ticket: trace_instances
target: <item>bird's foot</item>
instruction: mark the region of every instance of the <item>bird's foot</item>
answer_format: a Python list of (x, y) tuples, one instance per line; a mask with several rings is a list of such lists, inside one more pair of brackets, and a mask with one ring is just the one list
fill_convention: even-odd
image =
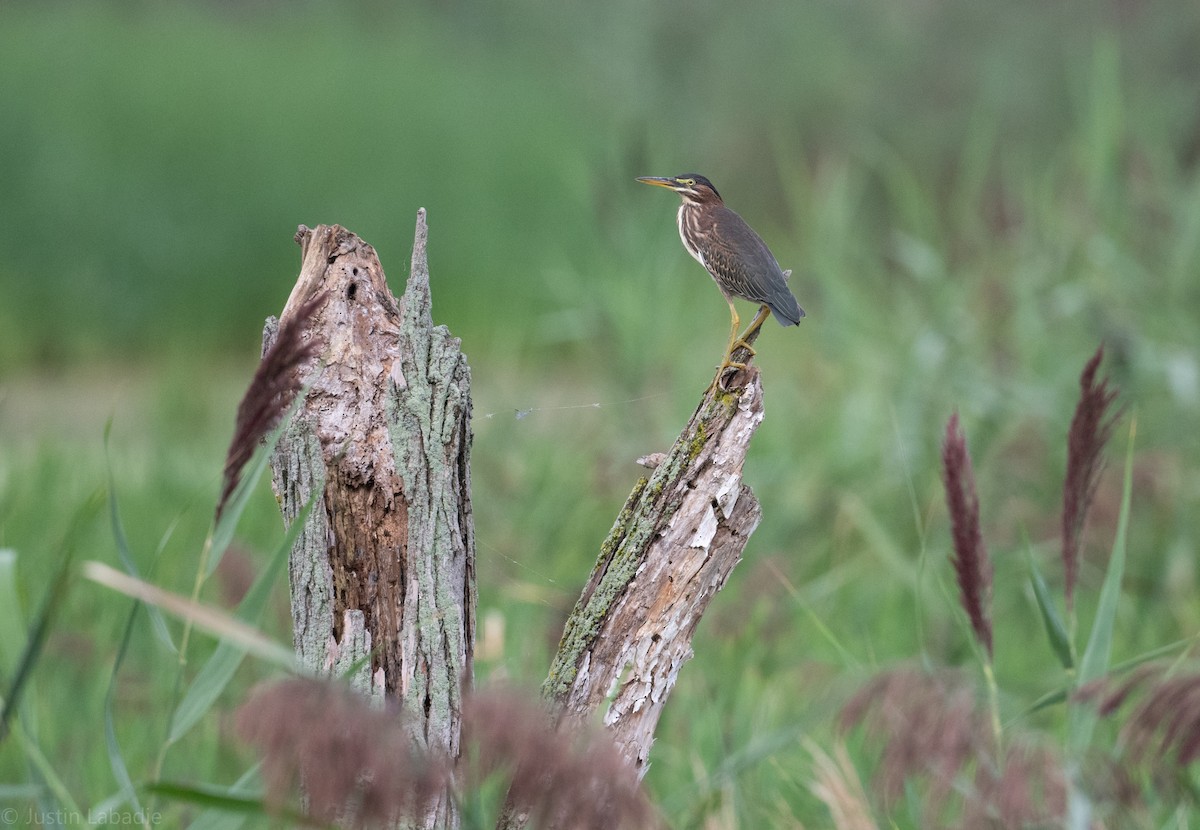
[(718, 368), (711, 387), (719, 391), (729, 391), (728, 384), (738, 373), (746, 368), (747, 364), (745, 363), (732, 360), (728, 353)]
[(739, 338), (733, 342), (730, 351), (730, 355), (735, 349), (742, 348), (746, 349), (751, 357), (755, 356), (757, 353), (756, 349), (748, 342), (744, 338)]

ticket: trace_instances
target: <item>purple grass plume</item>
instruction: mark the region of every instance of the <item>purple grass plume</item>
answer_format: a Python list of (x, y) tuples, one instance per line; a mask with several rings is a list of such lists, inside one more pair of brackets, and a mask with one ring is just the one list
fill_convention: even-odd
[(1171, 673), (1170, 668), (1161, 664), (1147, 664), (1136, 669), (1123, 681), (1117, 682), (1111, 677), (1099, 679), (1080, 688), (1074, 695), (1076, 700), (1094, 703), (1100, 716), (1112, 717), (1133, 697), (1140, 695), (1140, 699), (1121, 727), (1121, 739), (1128, 760), (1136, 766), (1148, 765), (1160, 781), (1174, 781), (1171, 766), (1180, 769), (1200, 760), (1200, 672)]
[(261, 753), (267, 806), (275, 811), (285, 807), (291, 794), (303, 787), (308, 815), (320, 821), (348, 823), (352, 827), (375, 826), (422, 814), (431, 798), (446, 790), (452, 772), (443, 760), (419, 751), (413, 744), (400, 713), (372, 706), (365, 697), (340, 684), (305, 678), (292, 678), (257, 687), (237, 712), (237, 733)]
[(222, 491), (215, 513), (218, 520), (239, 481), (242, 470), (249, 461), (260, 441), (276, 427), (303, 385), (300, 378), (300, 368), (320, 353), (324, 345), (321, 337), (314, 333), (305, 338), (304, 329), (326, 299), (326, 292), (320, 291), (304, 303), (279, 329), (275, 342), (262, 359), (249, 386), (238, 407), (235, 430), (226, 458)]
[(1063, 490), (1063, 506), (1061, 535), (1065, 598), (1068, 609), (1073, 608), (1074, 592), (1077, 581), (1082, 534), (1088, 510), (1094, 498), (1103, 464), (1102, 452), (1112, 433), (1121, 411), (1109, 412), (1110, 407), (1119, 392), (1109, 387), (1107, 377), (1096, 383), (1096, 374), (1103, 356), (1102, 344), (1085, 366), (1080, 378), (1081, 394), (1069, 429), (1067, 467)]
[(478, 691), (467, 697), (463, 711), (463, 743), (473, 755), (464, 775), (468, 786), (481, 784), (498, 773), (509, 781), (508, 804), (518, 814), (528, 816), (533, 827), (608, 830), (623, 828), (651, 830), (662, 827), (639, 785), (637, 775), (606, 735), (565, 719), (557, 728), (547, 709), (509, 691)]
[(501, 774), (509, 783), (509, 802), (541, 827), (605, 830), (655, 828), (661, 826), (639, 785), (636, 774), (604, 734), (556, 727), (548, 712), (539, 705), (508, 691), (478, 691), (464, 697), (461, 760), (416, 746), (405, 713), (396, 706), (380, 707), (343, 684), (324, 680), (293, 678), (259, 686), (237, 713), (238, 734), (261, 753), (267, 805), (276, 811), (297, 802), (301, 790), (309, 818), (355, 828), (383, 826), (423, 816), (433, 799), (456, 791), (460, 796)]
[(854, 695), (839, 714), (839, 728), (844, 731), (861, 726), (868, 744), (883, 744), (877, 770), (870, 782), (886, 813), (903, 800), (910, 787), (919, 787), (923, 828), (1015, 828), (1057, 826), (1066, 812), (1067, 782), (1062, 763), (1052, 749), (1022, 740), (1008, 742), (1002, 749), (997, 746), (986, 709), (980, 703), (978, 691), (966, 673), (948, 668), (931, 671), (913, 666), (899, 666), (876, 675)]
[(973, 687), (963, 673), (952, 670), (926, 671), (918, 667), (901, 666), (877, 675), (858, 691), (843, 708), (839, 717), (839, 727), (845, 731), (862, 724), (869, 740), (884, 743), (879, 768), (872, 784), (887, 805), (903, 797), (906, 780), (926, 777), (929, 785), (925, 800), (932, 813), (937, 814), (953, 790), (953, 784), (959, 772), (979, 758), (991, 755), (992, 740), (985, 716), (977, 706)]
[(943, 478), (951, 523), (954, 551), (952, 558), (960, 591), (960, 598), (976, 637), (985, 650), (990, 663), (993, 656), (993, 631), (989, 611), (993, 572), (993, 567), (984, 544), (980, 524), (980, 512), (973, 471), (964, 435), (956, 411), (948, 422), (942, 450)]

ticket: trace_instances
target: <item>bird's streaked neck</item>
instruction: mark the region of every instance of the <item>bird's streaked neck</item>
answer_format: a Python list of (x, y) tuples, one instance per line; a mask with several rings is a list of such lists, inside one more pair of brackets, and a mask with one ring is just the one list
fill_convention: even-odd
[(681, 205), (677, 214), (677, 225), (680, 237), (684, 247), (694, 259), (707, 269), (707, 265), (700, 251), (689, 242), (688, 224), (696, 222), (696, 218), (692, 211), (696, 210), (696, 205), (685, 200)]

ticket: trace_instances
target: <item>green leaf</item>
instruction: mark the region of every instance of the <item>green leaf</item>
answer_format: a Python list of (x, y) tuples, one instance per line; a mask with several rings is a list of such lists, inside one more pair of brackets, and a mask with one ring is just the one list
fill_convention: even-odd
[[(1119, 602), (1126, 557), (1127, 534), (1132, 492), (1133, 451), (1136, 434), (1136, 415), (1131, 421), (1118, 523), (1112, 551), (1088, 642), (1079, 664), (1077, 686), (1081, 686), (1102, 676), (1107, 672), (1111, 656), (1113, 632)], [(1090, 744), (1097, 716), (1092, 706), (1076, 705), (1069, 710), (1067, 745), (1072, 757), (1079, 758)]]
[[(217, 806), (211, 806), (199, 815), (189, 826), (189, 830), (240, 830), (249, 816), (246, 811), (230, 811)], [(225, 795), (237, 798), (246, 797), (255, 797), (261, 790), (259, 771), (261, 764), (255, 764), (225, 791)]]
[(147, 784), (147, 791), (171, 800), (194, 804), (228, 813), (239, 813), (245, 816), (273, 817), (282, 820), (290, 826), (305, 826), (322, 827), (326, 825), (296, 811), (287, 809), (267, 809), (261, 794), (241, 792), (236, 784), (231, 788), (164, 781)]
[(235, 794), (228, 788), (218, 786), (160, 781), (146, 785), (147, 792), (172, 800), (181, 801), (227, 811), (266, 814), (261, 794)]
[(274, 641), (252, 626), (245, 624), (223, 611), (191, 600), (129, 575), (96, 561), (82, 563), (81, 570), (85, 578), (123, 594), (158, 606), (168, 613), (177, 616), (218, 639), (231, 638), (247, 651), (290, 672), (304, 671), (297, 663), (294, 651)]
[(1065, 670), (1072, 671), (1075, 666), (1072, 644), (1062, 619), (1058, 612), (1044, 579), (1037, 565), (1027, 539), (1026, 548), (1032, 586), (1039, 610), (1041, 614), (1049, 643)]
[(125, 628), (112, 669), (104, 705), (104, 719), (106, 746), (111, 769), (125, 799), (135, 812), (141, 813), (141, 806), (117, 738), (113, 713), (113, 703), (117, 682), (118, 673), (128, 649), (139, 609), (145, 606), (141, 603), (136, 601), (130, 609)]
[[(187, 693), (175, 713), (168, 739), (172, 743), (178, 740), (211, 708), (230, 681), (247, 653), (246, 649), (232, 640), (223, 638), (215, 651), (190, 685)], [(296, 538), (302, 530), (315, 502), (315, 496), (309, 500), (288, 530), (266, 567), (259, 575), (239, 606), (235, 618), (247, 624), (257, 624), (281, 572), (288, 559)]]
[(21, 649), (25, 643), (28, 635), (22, 615), (17, 583), (16, 569), (17, 555), (15, 550), (4, 548), (0, 550), (0, 672), (5, 676), (13, 676), (20, 661)]
[[(108, 486), (108, 503), (110, 523), (119, 558), (123, 567), (132, 576), (140, 579), (141, 575), (131, 551), (120, 515), (116, 493), (116, 488), (109, 451), (109, 441), (112, 422), (111, 418), (106, 425), (104, 433), (104, 442), (105, 461)], [(177, 654), (178, 650), (167, 627), (164, 617), (158, 609), (152, 606), (146, 606), (156, 635), (172, 654)]]
[(744, 746), (731, 752), (710, 772), (693, 783), (672, 794), (662, 805), (668, 814), (682, 814), (696, 809), (714, 797), (718, 797), (722, 790), (765, 761), (775, 756), (786, 747), (794, 746), (806, 733), (806, 727), (794, 725), (773, 732), (752, 736)]
[(205, 579), (212, 575), (232, 540), (236, 526), (254, 490), (265, 471), (273, 452), (296, 412), (302, 404), (316, 378), (315, 373), (313, 379), (300, 390), (279, 423), (263, 443), (256, 450), (242, 472), (241, 476), (211, 533), (211, 547), (204, 575)]
[[(1119, 676), (1143, 664), (1177, 652), (1185, 651), (1195, 645), (1196, 637), (1189, 637), (1150, 650), (1111, 667), (1109, 672), (1110, 676)], [(1050, 706), (1065, 702), (1072, 687), (1064, 686), (1045, 693), (1013, 719), (1014, 722), (1020, 722), (1032, 714)]]

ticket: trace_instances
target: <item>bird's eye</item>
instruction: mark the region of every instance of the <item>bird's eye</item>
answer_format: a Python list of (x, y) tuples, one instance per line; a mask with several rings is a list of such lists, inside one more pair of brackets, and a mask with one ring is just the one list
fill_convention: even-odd
[(688, 179), (681, 179), (681, 183), (688, 186), (695, 186), (695, 179)]

